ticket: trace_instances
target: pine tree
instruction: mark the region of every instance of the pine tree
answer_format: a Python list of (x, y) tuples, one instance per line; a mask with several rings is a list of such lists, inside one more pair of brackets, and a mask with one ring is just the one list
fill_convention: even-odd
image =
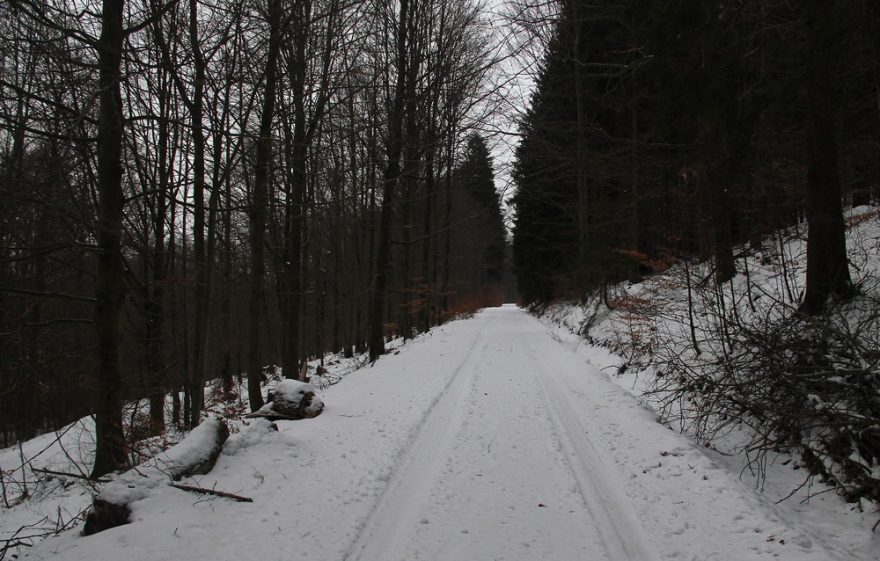
[(504, 263), (505, 231), (500, 198), (495, 188), (493, 162), (486, 142), (479, 134), (473, 134), (468, 139), (466, 159), (458, 171), (459, 179), (475, 203), (480, 227), (485, 234), (484, 247), (481, 252), (482, 266), (480, 277), (480, 285), (501, 282)]
[(581, 294), (591, 289), (626, 277), (634, 270), (629, 256), (641, 243), (638, 200), (639, 177), (633, 171), (634, 138), (638, 136), (638, 107), (633, 101), (637, 53), (631, 48), (630, 11), (626, 4), (564, 0), (554, 39), (550, 41), (529, 110), (521, 126), (522, 142), (518, 147), (515, 174), (518, 190), (515, 199), (514, 261), (522, 296), (527, 302), (552, 298), (563, 293)]
[(505, 260), (506, 234), (499, 196), (495, 188), (493, 162), (486, 140), (477, 134), (473, 134), (468, 137), (463, 160), (454, 171), (451, 243), (451, 249), (453, 270), (450, 289), (451, 307), (460, 310), (482, 306), (500, 305), (503, 298), (502, 280)]

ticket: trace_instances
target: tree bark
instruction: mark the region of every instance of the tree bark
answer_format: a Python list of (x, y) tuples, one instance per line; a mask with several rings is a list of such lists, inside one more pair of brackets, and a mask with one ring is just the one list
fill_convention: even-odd
[(270, 29), (269, 50), (266, 63), (264, 96), (257, 148), (255, 175), (250, 211), (250, 237), (252, 257), (252, 267), (250, 283), (249, 347), (248, 356), (248, 392), (251, 411), (257, 411), (263, 404), (261, 389), (262, 366), (261, 351), (262, 341), (260, 328), (265, 301), (265, 271), (264, 254), (269, 174), (272, 155), (272, 144), (271, 129), (274, 116), (276, 91), (278, 54), (280, 46), (281, 6), (280, 0), (271, 0), (269, 4)]
[(285, 211), (284, 258), (283, 264), (285, 295), (282, 317), (285, 338), (282, 353), (282, 362), (285, 378), (295, 379), (299, 378), (300, 347), (300, 318), (302, 295), (302, 262), (304, 197), (307, 186), (306, 164), (307, 158), (305, 95), (306, 62), (305, 57), (306, 42), (308, 38), (307, 19), (310, 15), (303, 4), (299, 2), (294, 6), (301, 21), (294, 35), (293, 53), (288, 65), (293, 100), (293, 131), (288, 124), (285, 130), (289, 164), (288, 191)]
[(429, 116), (429, 126), (425, 170), (425, 197), (423, 221), (425, 234), (422, 249), (422, 303), (420, 323), (423, 331), (427, 332), (431, 327), (433, 318), (431, 312), (435, 296), (436, 298), (433, 275), (435, 270), (432, 266), (436, 249), (436, 238), (433, 233), (434, 225), (434, 215), (436, 203), (434, 170), (435, 140), (433, 132), (434, 125), (432, 121), (435, 112), (432, 110)]
[(822, 314), (831, 297), (845, 297), (851, 294), (853, 289), (848, 267), (842, 206), (835, 125), (836, 105), (834, 90), (835, 78), (833, 70), (838, 51), (835, 46), (840, 36), (837, 32), (838, 22), (833, 5), (815, 0), (807, 2), (808, 51), (807, 78), (808, 128), (807, 132), (808, 160), (806, 210), (808, 226), (806, 289), (799, 311), (809, 315)]
[(96, 453), (92, 476), (96, 478), (120, 468), (126, 464), (125, 444), (122, 426), (122, 393), (120, 369), (121, 313), (125, 295), (121, 241), (124, 200), (122, 185), (122, 161), (123, 119), (120, 86), (120, 70), (123, 41), (123, 22), (124, 0), (103, 0), (102, 29), (98, 45), (99, 87), (100, 111), (98, 130), (98, 260), (95, 317), (98, 345), (96, 424)]
[(407, 36), (409, 0), (400, 0), (397, 38), (397, 73), (392, 110), (390, 117), (386, 167), (384, 173), (377, 255), (372, 287), (368, 335), (369, 355), (370, 360), (374, 361), (385, 352), (383, 322), (388, 276), (390, 268), (390, 247), (395, 195), (400, 174), (400, 161), (402, 146), (402, 125), (404, 109), (407, 68)]
[(158, 137), (158, 191), (155, 197), (155, 210), (152, 216), (154, 241), (151, 258), (152, 270), (151, 285), (148, 289), (146, 308), (147, 369), (149, 378), (150, 396), (150, 413), (152, 429), (157, 435), (165, 431), (165, 400), (166, 384), (165, 367), (163, 360), (165, 347), (163, 333), (165, 313), (165, 303), (164, 286), (167, 274), (167, 259), (165, 236), (166, 213), (168, 212), (168, 194), (169, 174), (167, 161), (169, 142), (168, 117), (170, 92), (167, 86), (164, 71), (159, 70), (159, 89), (161, 93), (157, 101), (159, 108)]
[(445, 194), (443, 209), (443, 228), (445, 232), (443, 243), (441, 283), (438, 321), (444, 321), (448, 315), (449, 303), (451, 264), (452, 218), (454, 173), (455, 157), (455, 144), (457, 116), (457, 106), (453, 104), (448, 119), (449, 130), (447, 132)]
[(192, 51), (195, 75), (193, 96), (191, 106), (191, 118), (193, 145), (193, 199), (194, 205), (193, 248), (196, 273), (195, 296), (195, 316), (192, 378), (190, 382), (191, 405), (189, 423), (189, 427), (195, 427), (199, 424), (204, 398), (204, 385), (206, 364), (209, 296), (210, 289), (205, 234), (205, 140), (203, 123), (205, 76), (205, 62), (200, 46), (198, 34), (198, 0), (190, 0), (189, 40)]
[(590, 188), (587, 181), (586, 160), (587, 143), (586, 138), (587, 122), (585, 112), (585, 99), (583, 70), (588, 54), (587, 38), (583, 36), (581, 14), (579, 9), (580, 1), (572, 2), (574, 23), (572, 57), (576, 110), (576, 185), (578, 198), (577, 215), (578, 247), (578, 263), (576, 269), (576, 287), (579, 292), (579, 296), (587, 291), (590, 281), (587, 273), (591, 264), (590, 245), (593, 241), (590, 234), (590, 213), (591, 209)]
[[(292, 49), (288, 56), (289, 94), (293, 107), (293, 127), (285, 126), (289, 173), (287, 178), (288, 188), (285, 212), (283, 283), (285, 290), (282, 311), (283, 332), (282, 363), (286, 378), (298, 378), (304, 374), (300, 367), (302, 352), (301, 332), (303, 299), (303, 287), (307, 285), (304, 252), (310, 245), (307, 238), (306, 210), (312, 199), (315, 178), (306, 174), (310, 147), (323, 116), (328, 97), (333, 46), (338, 5), (335, 1), (328, 6), (326, 34), (323, 38), (324, 50), (320, 73), (316, 76), (309, 76), (309, 54), (313, 17), (311, 0), (298, 0), (293, 3)], [(310, 117), (307, 112), (307, 102), (314, 99)], [(312, 78), (317, 87), (312, 89)]]

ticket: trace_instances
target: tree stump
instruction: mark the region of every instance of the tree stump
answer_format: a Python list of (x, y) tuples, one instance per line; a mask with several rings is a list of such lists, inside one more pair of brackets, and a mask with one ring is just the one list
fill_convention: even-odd
[(92, 510), (87, 514), (85, 524), (83, 531), (83, 535), (88, 536), (102, 531), (111, 528), (123, 525), (128, 523), (131, 512), (127, 504), (116, 504), (96, 497), (93, 502)]

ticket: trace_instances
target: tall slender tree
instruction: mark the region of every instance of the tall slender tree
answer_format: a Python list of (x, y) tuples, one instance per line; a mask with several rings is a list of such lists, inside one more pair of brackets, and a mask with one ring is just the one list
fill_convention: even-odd
[(386, 164), (382, 180), (382, 197), (378, 239), (378, 246), (373, 279), (371, 285), (369, 332), (368, 336), (370, 360), (374, 361), (385, 352), (385, 347), (383, 322), (390, 269), (391, 241), (394, 207), (400, 173), (400, 162), (403, 138), (403, 122), (405, 106), (408, 59), (408, 33), (410, 25), (410, 0), (400, 0), (396, 26), (396, 80), (393, 90), (393, 100), (389, 116), (388, 137), (386, 149)]
[(252, 410), (258, 409), (264, 404), (260, 387), (263, 367), (262, 354), (262, 335), (263, 311), (265, 307), (265, 264), (264, 249), (266, 242), (266, 221), (268, 209), (268, 191), (271, 171), (270, 167), (273, 147), (272, 134), (272, 126), (275, 114), (278, 58), (282, 39), (282, 15), (281, 0), (269, 0), (269, 44), (264, 73), (265, 84), (257, 145), (256, 168), (250, 203), (250, 233), (251, 255), (249, 339), (247, 372), (249, 404)]
[(124, 0), (103, 0), (101, 36), (98, 41), (99, 90), (100, 110), (98, 128), (98, 192), (99, 198), (98, 229), (98, 259), (95, 319), (98, 341), (98, 393), (96, 407), (96, 454), (91, 477), (98, 477), (122, 467), (126, 462), (125, 444), (122, 425), (122, 390), (120, 364), (121, 327), (120, 322), (125, 293), (121, 244), (124, 203), (122, 176), (123, 111), (120, 84), (121, 61), (123, 50), (123, 26)]

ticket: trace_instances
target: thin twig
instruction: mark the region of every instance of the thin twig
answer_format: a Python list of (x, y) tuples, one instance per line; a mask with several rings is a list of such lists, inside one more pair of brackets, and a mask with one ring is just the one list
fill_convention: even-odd
[(64, 477), (68, 477), (86, 480), (91, 482), (106, 483), (110, 481), (109, 479), (103, 478), (92, 479), (87, 475), (72, 473), (32, 467), (32, 471), (39, 473)]
[(201, 487), (172, 483), (171, 486), (178, 489), (196, 493), (212, 495), (231, 499), (240, 502), (253, 502), (252, 498), (242, 496), (227, 492), (215, 490)]

